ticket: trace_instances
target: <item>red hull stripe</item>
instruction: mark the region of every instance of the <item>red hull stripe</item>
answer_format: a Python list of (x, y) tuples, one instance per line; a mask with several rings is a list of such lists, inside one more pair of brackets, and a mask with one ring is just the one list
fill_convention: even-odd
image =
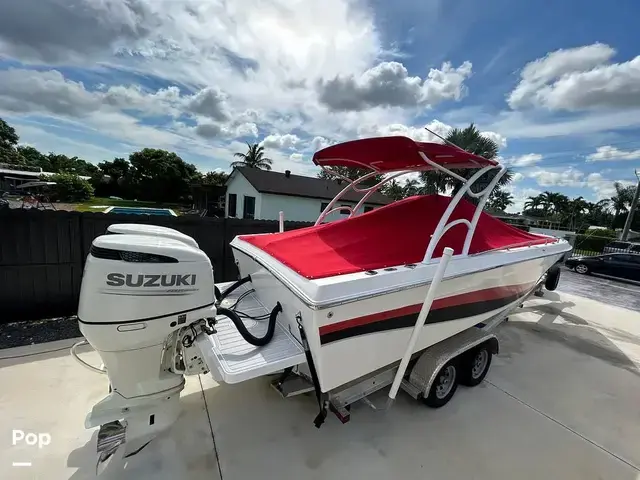
[[(469, 292), (434, 300), (431, 311), (435, 311), (451, 307), (506, 298), (516, 298), (525, 294), (535, 286), (535, 282), (532, 283), (497, 287)], [(319, 332), (321, 336), (348, 329), (368, 324), (419, 313), (422, 303), (408, 306), (382, 312), (378, 312), (371, 314), (320, 327)]]

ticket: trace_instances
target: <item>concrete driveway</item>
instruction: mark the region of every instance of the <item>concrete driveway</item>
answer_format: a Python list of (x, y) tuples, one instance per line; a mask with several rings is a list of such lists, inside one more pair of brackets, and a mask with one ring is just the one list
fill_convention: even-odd
[[(244, 480), (252, 478), (281, 479), (487, 479), (597, 479), (640, 480), (640, 313), (564, 293), (550, 293), (530, 301), (498, 329), (502, 347), (484, 383), (472, 389), (460, 388), (449, 405), (437, 410), (428, 409), (402, 394), (389, 412), (375, 412), (363, 404), (354, 405), (351, 422), (343, 426), (331, 416), (319, 431), (312, 426), (317, 407), (312, 396), (282, 399), (268, 387), (268, 379), (259, 379), (233, 386), (218, 386), (209, 376), (189, 377), (182, 401), (183, 415), (173, 428), (119, 468), (106, 472), (106, 479), (205, 479)], [(67, 354), (68, 341), (37, 346), (54, 352), (35, 355), (36, 346), (0, 351), (0, 357), (19, 357), (0, 360), (0, 416), (3, 430), (0, 440), (0, 462), (3, 479), (94, 479), (95, 432), (83, 430), (84, 415), (106, 392), (106, 379), (77, 365)], [(12, 429), (51, 434), (51, 444), (46, 446), (11, 445)], [(12, 462), (31, 462), (31, 467), (11, 467)], [(98, 363), (96, 353), (86, 352), (86, 360)]]

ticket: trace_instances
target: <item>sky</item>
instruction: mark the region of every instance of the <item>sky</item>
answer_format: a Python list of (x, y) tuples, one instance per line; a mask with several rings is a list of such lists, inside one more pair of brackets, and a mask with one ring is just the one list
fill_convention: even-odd
[(514, 169), (514, 182), (508, 187), (516, 201), (509, 211), (520, 211), (526, 198), (549, 189), (595, 201), (612, 195), (614, 181), (635, 185), (634, 169), (640, 169), (640, 33), (637, 27), (640, 1), (618, 0), (615, 8), (596, 0), (558, 0), (546, 3), (503, 0), (135, 0), (0, 0), (0, 116), (16, 128), (22, 143), (99, 163), (145, 147), (173, 150), (203, 171), (228, 170), (234, 153), (246, 151), (246, 143), (262, 143), (276, 170), (315, 176), (317, 170), (310, 161), (314, 151), (340, 141), (380, 135), (405, 135), (420, 141), (434, 141), (425, 126), (443, 135), (451, 128), (473, 124), (499, 143), (501, 161)]

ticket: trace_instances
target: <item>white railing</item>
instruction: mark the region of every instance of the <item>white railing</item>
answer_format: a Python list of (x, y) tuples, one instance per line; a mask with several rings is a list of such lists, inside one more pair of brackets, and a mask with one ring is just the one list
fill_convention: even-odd
[(446, 247), (444, 250), (433, 278), (428, 288), (427, 293), (416, 321), (409, 340), (394, 379), (388, 395), (389, 404), (394, 400), (406, 371), (407, 367), (415, 348), (416, 343), (430, 311), (438, 289), (443, 278), (448, 264), (453, 254), (453, 249)]
[[(356, 185), (370, 178), (381, 174), (375, 171), (367, 174), (358, 179), (354, 180), (349, 179), (325, 167), (320, 167), (328, 173), (336, 176), (347, 181), (348, 185), (343, 190), (339, 192), (321, 213), (314, 225), (319, 225), (328, 215), (335, 211), (346, 209), (351, 210), (348, 219), (359, 214), (358, 210), (366, 201), (374, 193), (382, 186), (393, 179), (406, 174), (415, 172), (415, 170), (407, 170), (394, 173), (388, 176), (376, 184), (372, 186), (364, 188), (358, 188)], [(333, 207), (350, 189), (357, 193), (366, 193), (355, 207), (345, 206)]]
[[(506, 171), (506, 167), (490, 165), (480, 169), (468, 179), (432, 161), (424, 153), (419, 152), (426, 164), (424, 168), (418, 168), (387, 173), (386, 177), (375, 185), (364, 188), (358, 188), (357, 185), (382, 173), (376, 171), (372, 171), (355, 180), (351, 180), (346, 177), (323, 166), (323, 170), (348, 182), (347, 186), (338, 193), (322, 212), (314, 224), (318, 225), (331, 213), (342, 210), (350, 210), (349, 218), (359, 215), (358, 211), (370, 197), (386, 183), (405, 174), (428, 170), (438, 170), (458, 180), (463, 184), (451, 200), (432, 234), (423, 258), (423, 263), (431, 262), (435, 249), (445, 233), (454, 226), (463, 224), (467, 227), (467, 232), (461, 253), (454, 256), (467, 256), (470, 249), (471, 244), (480, 216), (491, 193)], [(471, 220), (463, 219), (448, 221), (464, 195), (480, 199)], [(354, 207), (344, 205), (338, 207), (334, 206), (350, 190), (365, 194)], [(499, 170), (485, 188), (479, 192), (474, 192), (470, 189), (482, 176), (493, 170)]]
[[(487, 166), (479, 170), (469, 179), (459, 178), (464, 184), (449, 203), (433, 233), (423, 259), (423, 263), (427, 263), (431, 261), (434, 252), (439, 242), (445, 233), (451, 228), (460, 224), (466, 225), (468, 229), (462, 251), (460, 255), (464, 256), (468, 255), (470, 247), (477, 225), (480, 215), (491, 193), (504, 173), (506, 172), (506, 167)], [(465, 194), (475, 198), (480, 198), (471, 221), (464, 219), (460, 219), (449, 222), (450, 217)], [(479, 178), (488, 172), (499, 168), (499, 170), (489, 184), (484, 189), (479, 192), (472, 192), (471, 188)], [(447, 173), (447, 169), (430, 161), (421, 153), (427, 163)]]

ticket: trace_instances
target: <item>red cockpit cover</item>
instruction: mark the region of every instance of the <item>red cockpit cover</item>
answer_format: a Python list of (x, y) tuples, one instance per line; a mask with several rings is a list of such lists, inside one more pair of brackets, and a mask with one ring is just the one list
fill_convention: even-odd
[[(258, 235), (244, 235), (239, 238), (259, 248), (308, 279), (314, 279), (413, 263), (422, 261), (431, 236), (451, 198), (439, 195), (411, 197), (377, 209), (353, 218), (281, 233)], [(547, 238), (520, 230), (482, 212), (470, 248), (470, 254), (509, 247), (538, 244), (549, 242)], [(434, 253), (434, 258), (441, 256), (444, 246), (453, 247), (455, 255), (461, 253), (467, 231), (465, 225), (455, 225), (444, 235)], [(462, 199), (452, 215), (451, 220), (463, 218), (471, 220), (476, 206)]]

